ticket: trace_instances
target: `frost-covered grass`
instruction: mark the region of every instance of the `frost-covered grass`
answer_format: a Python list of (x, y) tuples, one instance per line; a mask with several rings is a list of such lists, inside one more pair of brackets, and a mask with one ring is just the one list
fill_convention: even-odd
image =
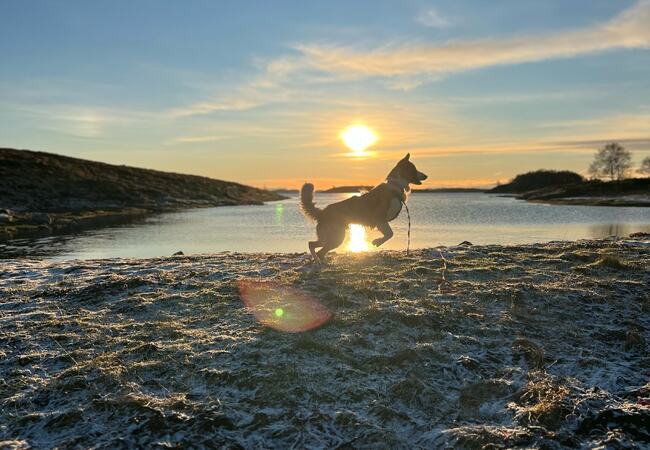
[[(33, 260), (4, 260), (0, 269), (0, 439), (0, 446), (125, 448), (138, 446), (279, 448), (326, 447), (420, 448), (504, 446), (547, 447), (644, 446), (650, 443), (649, 381), (650, 295), (650, 241), (640, 238), (515, 246), (469, 246), (401, 252), (335, 256), (322, 270), (309, 267), (305, 254), (224, 254), (142, 260), (96, 260), (50, 264)], [(292, 335), (262, 327), (244, 307), (237, 288), (238, 280), (274, 281), (297, 288), (319, 299), (333, 315), (329, 322), (317, 330)]]

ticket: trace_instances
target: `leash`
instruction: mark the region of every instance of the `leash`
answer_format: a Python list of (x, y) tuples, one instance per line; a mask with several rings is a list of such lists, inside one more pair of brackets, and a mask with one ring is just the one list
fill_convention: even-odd
[(438, 287), (439, 292), (442, 293), (442, 285), (447, 283), (446, 275), (447, 271), (447, 261), (439, 247), (438, 250), (442, 261), (441, 274), (441, 281)]
[[(447, 283), (446, 274), (448, 270), (447, 261), (439, 247), (438, 250), (442, 262), (441, 271), (441, 281), (438, 286), (439, 292), (442, 292), (442, 285)], [(407, 244), (407, 248), (406, 253), (408, 257), (410, 250), (411, 225), (410, 213), (406, 202), (403, 199), (402, 202), (406, 210), (408, 219)]]
[(402, 203), (406, 209), (408, 220), (407, 244), (407, 248), (406, 253), (408, 257), (410, 250), (411, 229), (411, 224), (410, 213), (407, 205), (405, 201), (403, 200), (402, 199)]

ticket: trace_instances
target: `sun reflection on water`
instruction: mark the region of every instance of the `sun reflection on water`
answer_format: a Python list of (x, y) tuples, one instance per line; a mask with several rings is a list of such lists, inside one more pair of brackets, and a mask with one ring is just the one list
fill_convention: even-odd
[(349, 239), (347, 247), (349, 252), (361, 252), (368, 251), (370, 247), (366, 239), (366, 229), (361, 225), (355, 224), (351, 224), (349, 228)]

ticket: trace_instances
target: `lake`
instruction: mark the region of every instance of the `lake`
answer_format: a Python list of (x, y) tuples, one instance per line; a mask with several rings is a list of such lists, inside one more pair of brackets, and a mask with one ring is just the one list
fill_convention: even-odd
[[(29, 244), (53, 249), (55, 254), (49, 258), (54, 260), (120, 257), (144, 257), (167, 256), (179, 251), (189, 254), (225, 251), (248, 252), (307, 252), (307, 241), (314, 238), (314, 226), (300, 213), (297, 195), (289, 199), (258, 206), (239, 206), (199, 209), (155, 215), (136, 223), (87, 231), (76, 235), (49, 237)], [(584, 238), (600, 238), (613, 235), (623, 236), (638, 231), (650, 232), (650, 208), (552, 205), (529, 203), (512, 198), (478, 193), (421, 193), (410, 196), (408, 203), (411, 216), (411, 248), (455, 245), (467, 240), (475, 244), (495, 243), (500, 244), (544, 242), (554, 240), (572, 240)], [(337, 251), (374, 251), (367, 243), (379, 234), (376, 230), (366, 231), (360, 227), (352, 230), (352, 242), (349, 238)], [(407, 245), (407, 216), (405, 209), (391, 225), (395, 233), (394, 237), (383, 245), (381, 249), (405, 249)], [(316, 194), (316, 204), (320, 206), (346, 198), (352, 194)]]

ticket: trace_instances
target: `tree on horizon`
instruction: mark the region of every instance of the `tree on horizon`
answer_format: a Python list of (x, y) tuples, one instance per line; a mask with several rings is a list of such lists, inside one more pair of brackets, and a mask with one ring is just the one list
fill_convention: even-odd
[(618, 181), (624, 178), (631, 167), (631, 153), (618, 143), (613, 142), (606, 145), (602, 148), (598, 150), (588, 170), (589, 174), (596, 178), (604, 177), (608, 178), (612, 181)]
[(644, 158), (641, 163), (638, 172), (644, 175), (646, 175), (650, 176), (650, 156)]

